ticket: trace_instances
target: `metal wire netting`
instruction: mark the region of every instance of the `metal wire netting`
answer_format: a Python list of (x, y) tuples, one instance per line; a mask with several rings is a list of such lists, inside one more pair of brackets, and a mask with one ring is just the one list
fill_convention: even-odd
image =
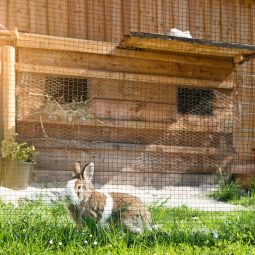
[[(111, 222), (115, 226), (123, 225), (126, 230), (138, 233), (151, 229), (154, 242), (186, 243), (181, 237), (186, 232), (189, 245), (213, 245), (223, 240), (240, 241), (237, 237), (219, 231), (222, 222), (231, 217), (237, 222), (242, 215), (247, 215), (254, 210), (255, 147), (254, 60), (254, 16), (255, 4), (251, 1), (234, 1), (212, 0), (201, 1), (131, 0), (77, 1), (15, 0), (2, 2), (0, 10), (1, 104), (0, 125), (2, 146), (1, 154), (0, 223), (5, 226), (2, 236), (15, 243), (6, 230), (7, 225), (1, 222), (1, 215), (11, 214), (9, 226), (20, 225), (25, 220), (18, 217), (18, 213), (23, 212), (27, 219), (24, 228), (26, 232), (34, 214), (41, 217), (38, 222), (54, 221), (59, 218), (63, 221), (55, 226), (58, 230), (67, 225), (69, 235), (60, 236), (54, 232), (65, 252), (69, 252), (65, 241), (75, 240), (76, 225), (82, 227), (86, 237), (94, 228), (87, 219), (95, 220), (97, 226), (105, 226), (106, 222)], [(104, 247), (109, 240), (98, 229), (96, 241)], [(254, 244), (255, 235), (253, 231), (243, 242)], [(125, 221), (125, 213), (133, 215), (136, 221)], [(53, 240), (47, 237), (42, 246), (52, 245)], [(72, 215), (73, 220), (63, 208), (66, 203)], [(162, 240), (155, 233), (165, 234)], [(255, 225), (248, 219), (249, 228)], [(33, 211), (30, 216), (27, 206)], [(33, 240), (28, 238), (30, 243), (38, 243)], [(238, 228), (237, 232), (248, 232)], [(189, 224), (196, 230), (189, 230)], [(198, 240), (194, 237), (199, 232)]]

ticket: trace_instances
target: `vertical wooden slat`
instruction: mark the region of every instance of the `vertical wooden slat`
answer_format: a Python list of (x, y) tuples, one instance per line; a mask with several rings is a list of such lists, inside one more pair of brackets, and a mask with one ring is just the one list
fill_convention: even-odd
[(217, 41), (221, 41), (221, 4), (220, 0), (212, 0), (212, 8), (213, 6), (212, 15), (212, 40)]
[(145, 28), (145, 32), (154, 33), (156, 33), (158, 28), (157, 19), (157, 1), (150, 0), (146, 0), (144, 1), (143, 16), (143, 21), (145, 22), (144, 26)]
[(105, 16), (104, 7), (104, 1), (100, 0), (94, 0), (94, 20), (94, 40), (103, 41), (105, 40), (105, 35), (104, 14)]
[(225, 42), (234, 42), (235, 36), (234, 38), (235, 32), (235, 24), (234, 9), (234, 5), (233, 1), (229, 0), (221, 0), (221, 16), (222, 40)]
[(145, 13), (146, 4), (146, 0), (139, 0), (139, 11), (140, 27), (140, 31), (145, 32), (147, 32), (147, 30), (146, 17), (147, 13)]
[(171, 28), (174, 28), (174, 16), (173, 7), (174, 3), (173, 0), (163, 0), (163, 7), (164, 23), (164, 33), (169, 34)]
[(212, 11), (213, 7), (211, 6), (211, 2), (210, 0), (206, 0), (205, 2), (204, 0), (204, 27), (203, 32), (204, 30), (203, 37), (208, 40), (212, 40), (212, 28), (211, 24), (212, 16)]
[(195, 7), (196, 0), (189, 0), (189, 29), (194, 39), (196, 37), (195, 32), (196, 28), (195, 27), (195, 18), (196, 14)]
[(84, 0), (77, 0), (72, 2), (68, 0), (68, 36), (70, 37), (83, 39), (87, 39), (87, 13), (86, 4)]
[(159, 1), (147, 0), (141, 0), (140, 3), (140, 13), (139, 11), (140, 19), (140, 27), (142, 32), (155, 33), (157, 32), (158, 28), (157, 20), (158, 22), (157, 15), (157, 2)]
[(184, 31), (189, 30), (188, 23), (188, 11), (189, 7), (188, 4), (188, 0), (184, 0), (178, 1), (180, 0), (175, 0), (174, 3), (174, 9), (175, 25), (177, 29)]
[(8, 4), (8, 0), (3, 0), (1, 1), (0, 14), (0, 24), (2, 24), (6, 26), (6, 27), (8, 26), (7, 22)]
[(164, 13), (163, 6), (163, 0), (158, 0), (157, 3), (157, 33), (162, 34), (166, 33), (164, 31), (164, 22), (165, 24), (164, 18), (163, 11)]
[[(251, 7), (251, 18), (252, 16), (251, 23), (252, 21), (251, 26), (251, 35), (252, 45), (255, 45), (255, 17), (254, 19), (255, 15), (255, 1), (253, 1)], [(252, 63), (252, 71), (251, 69), (252, 74), (255, 74), (255, 60), (253, 60)], [(254, 128), (254, 142), (255, 140), (255, 127)], [(255, 120), (255, 114), (254, 116), (254, 122)], [(255, 102), (254, 105), (255, 107)], [(255, 121), (254, 124), (255, 125)], [(254, 96), (255, 98), (255, 95)]]
[(234, 0), (234, 7), (235, 5), (234, 10), (235, 8), (233, 15), (234, 15), (235, 25), (235, 41), (236, 43), (240, 43), (241, 42), (241, 38), (240, 27), (241, 27), (240, 22), (240, 17), (241, 13), (240, 6), (240, 0)]
[(204, 10), (203, 8), (204, 4), (203, 2), (205, 1), (197, 0), (190, 0), (189, 5), (189, 12), (190, 12), (189, 16), (190, 20), (190, 27), (191, 33), (193, 38), (197, 38), (202, 39), (204, 38), (204, 33), (203, 29), (204, 25)]
[[(244, 73), (242, 73), (244, 82), (242, 85), (242, 104), (241, 123), (241, 127), (242, 127), (240, 136), (241, 148), (242, 148), (241, 155), (242, 160), (248, 160), (251, 153), (252, 131), (251, 129), (252, 125), (252, 115), (251, 115), (253, 104), (253, 100), (252, 96), (253, 92), (253, 77), (251, 77), (251, 64), (246, 62), (245, 66)], [(248, 0), (240, 0), (240, 9), (241, 13), (240, 18), (240, 27), (241, 43), (247, 44), (251, 43), (251, 2)]]
[(88, 39), (93, 40), (94, 36), (94, 7), (93, 2), (95, 1), (91, 0), (86, 0), (87, 4), (87, 19), (88, 35)]
[(251, 2), (247, 0), (241, 0), (241, 6), (240, 25), (241, 43), (247, 44), (251, 43), (251, 15), (250, 10), (251, 6)]
[(130, 31), (140, 31), (140, 26), (139, 9), (139, 1), (137, 0), (129, 0), (131, 1), (130, 12)]
[(48, 23), (47, 14), (48, 10), (47, 9), (47, 0), (42, 0), (40, 1), (30, 1), (29, 5), (30, 11), (30, 32), (33, 33), (39, 34), (43, 34), (47, 35), (48, 33), (48, 26), (47, 21)]
[(131, 0), (122, 0), (122, 5), (123, 23), (122, 21), (123, 25), (123, 33), (125, 34), (129, 34), (130, 30), (130, 20), (131, 4)]
[(15, 47), (5, 46), (2, 49), (2, 76), (1, 74), (2, 80), (2, 92), (3, 92), (2, 96), (3, 102), (2, 100), (3, 108), (2, 129), (3, 139), (8, 140), (12, 140), (15, 134), (16, 111), (15, 94)]
[(49, 34), (51, 35), (67, 37), (68, 35), (68, 6), (67, 1), (69, 0), (56, 0), (52, 1), (48, 1), (48, 19), (49, 25), (48, 23)]
[(121, 40), (123, 34), (122, 27), (123, 27), (122, 22), (122, 11), (121, 13), (122, 7), (122, 1), (120, 0), (112, 0), (113, 7), (112, 10), (112, 40), (113, 42), (117, 42)]
[(88, 39), (102, 41), (104, 41), (106, 36), (105, 33), (105, 26), (104, 22), (105, 20), (105, 16), (104, 18), (105, 12), (104, 8), (105, 4), (104, 1), (100, 0), (88, 0), (87, 2), (88, 16)]
[(2, 48), (4, 47), (0, 47), (0, 141), (4, 140), (3, 139), (3, 87), (2, 80), (3, 82), (2, 75)]
[(13, 30), (15, 26), (17, 27), (19, 31), (29, 32), (30, 28), (29, 8), (29, 1), (27, 0), (19, 0), (21, 1), (10, 0), (8, 5), (9, 19), (8, 23), (9, 29)]
[(229, 20), (228, 11), (228, 6), (227, 1), (223, 0), (221, 0), (221, 29), (222, 39), (225, 43), (227, 41), (228, 37), (228, 18)]
[(104, 15), (105, 19), (105, 27), (106, 33), (105, 31), (106, 35), (105, 35), (106, 37), (106, 41), (111, 42), (112, 40), (112, 24), (113, 20), (112, 9), (112, 0), (104, 0), (105, 2), (105, 11), (104, 9), (105, 13)]
[(172, 9), (173, 19), (173, 23), (175, 28), (180, 29), (179, 27), (178, 20), (178, 16), (179, 16), (178, 12), (179, 4), (178, 0), (173, 0), (173, 6), (172, 4), (173, 10)]

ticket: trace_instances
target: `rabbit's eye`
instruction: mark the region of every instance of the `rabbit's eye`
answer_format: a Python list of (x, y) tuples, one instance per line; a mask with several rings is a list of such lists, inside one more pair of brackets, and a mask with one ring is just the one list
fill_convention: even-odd
[(77, 187), (78, 190), (81, 190), (82, 188), (81, 184), (80, 186), (79, 184)]

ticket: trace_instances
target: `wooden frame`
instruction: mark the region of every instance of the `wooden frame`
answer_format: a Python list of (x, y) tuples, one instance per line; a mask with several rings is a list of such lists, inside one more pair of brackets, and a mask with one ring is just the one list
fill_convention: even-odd
[[(235, 71), (236, 59), (242, 59), (243, 55), (251, 54), (251, 49), (234, 49), (216, 45), (210, 46), (194, 41), (174, 39), (169, 41), (164, 38), (141, 38), (125, 37), (121, 44), (39, 35), (15, 32), (0, 33), (0, 43), (14, 44), (17, 50), (15, 70), (18, 74), (28, 73), (32, 75), (39, 75), (43, 76), (50, 75), (88, 78), (96, 80), (105, 80), (145, 84), (149, 83), (155, 88), (160, 85), (175, 87), (180, 86), (187, 86), (223, 90), (226, 94), (232, 91), (236, 86), (233, 74)], [(175, 125), (171, 125), (171, 121), (158, 125), (156, 116), (150, 119), (142, 119), (146, 117), (145, 108), (156, 107), (149, 102), (137, 108), (141, 113), (139, 123), (132, 119), (135, 106), (130, 107), (130, 101), (122, 109), (130, 119), (125, 120), (121, 114), (116, 114), (121, 119), (113, 120), (107, 120), (103, 123), (95, 119), (78, 127), (85, 131), (87, 137), (92, 136), (95, 126), (98, 130), (94, 137), (104, 143), (104, 137), (111, 137), (112, 144), (93, 146), (92, 141), (88, 140), (90, 148), (79, 146), (82, 151), (96, 152), (110, 150), (111, 153), (119, 153), (123, 156), (125, 152), (131, 159), (134, 153), (131, 148), (137, 152), (160, 153), (168, 155), (181, 155), (199, 157), (215, 157), (219, 159), (223, 156), (219, 148), (178, 145), (171, 144), (162, 146), (157, 144), (145, 144), (141, 146), (133, 146), (120, 149), (114, 143), (122, 143), (117, 139), (122, 138), (124, 144), (129, 141), (127, 135), (134, 133), (135, 127), (145, 133), (144, 136), (137, 134), (137, 140), (146, 142), (145, 135), (149, 133), (148, 122), (153, 132), (150, 136), (162, 134), (163, 130), (171, 132), (194, 131), (198, 133), (211, 132), (213, 136), (218, 132), (228, 136), (230, 131), (221, 129), (213, 130), (203, 130), (203, 125), (198, 127), (194, 126), (189, 131), (179, 115), (180, 122)], [(18, 120), (18, 124), (24, 129), (30, 124), (40, 128), (40, 120), (34, 120), (24, 119)], [(46, 128), (54, 131), (53, 125), (64, 127), (67, 123), (55, 122), (45, 122)], [(98, 98), (106, 108), (118, 99)], [(51, 150), (65, 150), (60, 143), (56, 148), (51, 146)], [(164, 114), (169, 116), (170, 110), (162, 107)], [(50, 149), (44, 144), (39, 144), (41, 149)], [(140, 60), (139, 64), (147, 63), (138, 68), (135, 62)], [(224, 119), (224, 115), (219, 110), (218, 114)], [(93, 66), (90, 62), (91, 58), (95, 59)], [(80, 150), (72, 147), (70, 151)], [(105, 113), (101, 111), (99, 118)], [(136, 50), (142, 47), (144, 51)], [(31, 137), (31, 142), (37, 142)], [(94, 105), (93, 110), (99, 109)], [(125, 105), (125, 99), (121, 105)], [(119, 134), (122, 130), (124, 135)], [(207, 171), (212, 171), (212, 167)]]

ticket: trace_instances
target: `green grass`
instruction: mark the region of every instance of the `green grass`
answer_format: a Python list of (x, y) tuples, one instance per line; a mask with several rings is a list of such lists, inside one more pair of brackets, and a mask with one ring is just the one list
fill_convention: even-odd
[(253, 212), (244, 212), (214, 213), (191, 210), (185, 207), (169, 209), (162, 206), (158, 206), (151, 208), (154, 220), (160, 226), (159, 230), (138, 235), (129, 234), (117, 229), (106, 230), (85, 228), (80, 231), (78, 231), (66, 212), (63, 204), (56, 204), (49, 206), (39, 203), (27, 203), (17, 208), (10, 205), (0, 204), (0, 254), (92, 254), (96, 255), (105, 254), (135, 254), (225, 254), (255, 254), (255, 218)]
[(255, 184), (252, 185), (248, 191), (243, 190), (236, 182), (230, 181), (232, 182), (223, 182), (219, 184), (217, 189), (209, 194), (209, 196), (215, 199), (220, 201), (229, 202), (233, 204), (237, 204), (242, 205), (246, 207), (254, 207), (255, 203)]

